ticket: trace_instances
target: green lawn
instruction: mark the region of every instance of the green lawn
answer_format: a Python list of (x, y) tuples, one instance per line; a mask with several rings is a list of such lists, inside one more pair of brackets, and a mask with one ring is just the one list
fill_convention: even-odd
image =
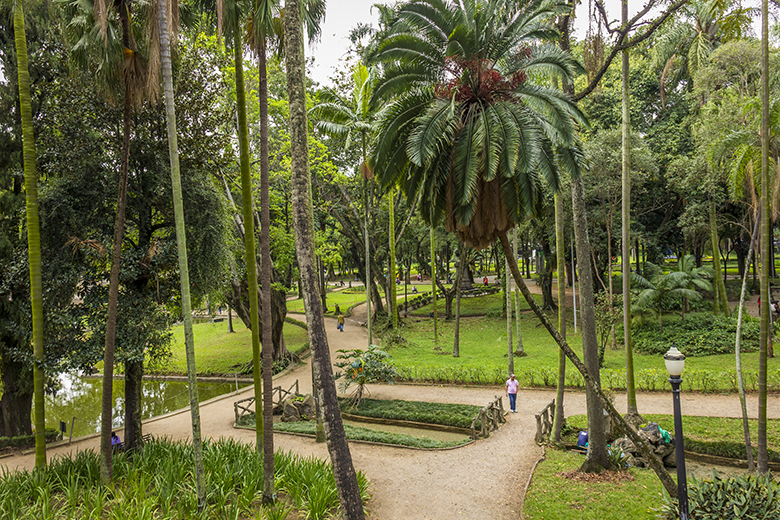
[[(198, 374), (204, 375), (215, 374), (233, 374), (239, 368), (252, 360), (252, 352), (251, 333), (240, 320), (234, 319), (234, 333), (227, 333), (228, 326), (226, 321), (217, 323), (198, 323), (193, 326), (196, 364)], [(186, 373), (186, 359), (183, 326), (173, 326), (172, 356), (160, 371), (169, 373), (182, 374)], [(308, 341), (306, 331), (302, 328), (285, 322), (284, 331), (285, 343), (290, 350), (296, 350)]]
[[(451, 353), (454, 336), (454, 321), (439, 320), (439, 345), (443, 352), (434, 351), (433, 324), (431, 318), (421, 317), (405, 321), (402, 331), (408, 343), (403, 346), (392, 347), (390, 351), (403, 378), (459, 384), (466, 383), (499, 384), (506, 378), (507, 363), (506, 322), (504, 318), (479, 317), (462, 319), (461, 323), (460, 358), (442, 354)], [(514, 357), (515, 371), (523, 386), (554, 386), (557, 377), (558, 347), (533, 313), (525, 312), (520, 315), (526, 357)], [(683, 388), (707, 391), (733, 391), (734, 354), (724, 354), (702, 357), (691, 357), (686, 360)], [(662, 356), (635, 354), (634, 361), (637, 389), (642, 390), (663, 390), (668, 388), (666, 372)], [(625, 384), (625, 356), (622, 349), (612, 350), (608, 348), (605, 353), (605, 363), (601, 373), (603, 386), (620, 390)], [(748, 390), (757, 390), (758, 353), (747, 353), (742, 356)], [(780, 369), (776, 358), (769, 361), (769, 390), (780, 390)], [(567, 327), (569, 344), (581, 358), (581, 330), (574, 335), (570, 311)], [(567, 384), (582, 386), (582, 377), (571, 366), (567, 371)], [(478, 299), (485, 302), (483, 308), (490, 308), (494, 299), (501, 296), (495, 295)], [(557, 323), (557, 318), (551, 314), (551, 319)], [(528, 309), (525, 303), (520, 309)]]
[[(360, 286), (350, 288), (346, 288), (336, 291), (329, 291), (326, 296), (326, 302), (328, 309), (327, 314), (332, 314), (337, 303), (340, 307), (341, 311), (345, 312), (352, 306), (359, 303), (364, 303), (366, 299), (364, 287)], [(300, 313), (304, 311), (303, 299), (287, 300), (287, 311)], [(431, 291), (431, 284), (415, 284), (419, 293)], [(404, 294), (404, 286), (400, 284), (397, 288), (397, 298), (403, 298)], [(412, 291), (413, 286), (409, 284), (407, 293), (410, 298), (416, 296)], [(383, 289), (379, 287), (380, 294), (384, 295)]]
[(646, 469), (631, 468), (627, 470), (633, 479), (613, 482), (592, 482), (572, 480), (564, 477), (563, 473), (576, 470), (584, 459), (583, 455), (551, 449), (546, 449), (546, 459), (537, 466), (525, 500), (525, 518), (532, 520), (635, 520), (656, 518), (655, 507), (659, 507), (662, 501), (662, 485), (653, 472)]

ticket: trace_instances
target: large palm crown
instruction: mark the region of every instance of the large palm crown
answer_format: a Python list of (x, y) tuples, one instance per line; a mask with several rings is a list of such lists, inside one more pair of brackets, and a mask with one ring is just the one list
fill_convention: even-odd
[(568, 81), (575, 64), (568, 54), (546, 43), (558, 35), (549, 22), (566, 7), (543, 0), (461, 0), (455, 3), (444, 0), (416, 0), (400, 6), (395, 20), (370, 58), (382, 65), (383, 73), (373, 100), (392, 99), (384, 112), (371, 159), (381, 185), (399, 184), (410, 198), (421, 192), (423, 208), (431, 208), (425, 217), (435, 222), (444, 216), (447, 230), (457, 232), (461, 240), (476, 248), (485, 248), (535, 208), (544, 185), (557, 190), (559, 166), (576, 169), (575, 121), (585, 123), (581, 113), (560, 90), (552, 87), (552, 76)]

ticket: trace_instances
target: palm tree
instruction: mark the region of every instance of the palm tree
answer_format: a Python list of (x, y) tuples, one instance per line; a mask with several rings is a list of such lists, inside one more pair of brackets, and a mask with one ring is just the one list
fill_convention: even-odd
[(664, 273), (660, 267), (648, 261), (645, 264), (644, 276), (634, 273), (631, 278), (632, 286), (639, 289), (636, 307), (636, 312), (649, 311), (658, 315), (660, 331), (663, 332), (663, 316), (665, 311), (669, 311), (675, 300), (681, 298), (689, 300), (702, 300), (702, 295), (691, 287), (693, 286), (706, 290), (712, 290), (712, 284), (701, 277), (701, 274), (712, 274), (708, 268), (700, 268), (695, 274), (680, 270)]
[[(706, 279), (714, 276), (714, 270), (705, 266), (699, 267), (696, 266), (696, 260), (694, 255), (686, 255), (678, 261), (678, 271), (685, 273), (685, 277), (687, 282), (687, 288), (692, 289), (698, 288), (704, 290), (710, 290), (712, 284)], [(685, 312), (688, 311), (687, 305), (683, 305), (681, 315), (684, 319)]]
[[(575, 123), (587, 124), (578, 109), (558, 90), (532, 83), (533, 72), (555, 72), (570, 79), (573, 65), (569, 54), (553, 46), (533, 46), (537, 41), (556, 35), (548, 20), (563, 11), (561, 6), (541, 1), (520, 2), (463, 0), (457, 3), (434, 0), (420, 0), (400, 5), (395, 24), (371, 56), (384, 64), (384, 76), (375, 97), (395, 96), (388, 106), (371, 159), (381, 186), (400, 185), (411, 199), (420, 191), (423, 205), (431, 209), (430, 215), (422, 214), (432, 225), (441, 220), (467, 244), (481, 250), (499, 239), (516, 283), (535, 313), (584, 378), (593, 395), (644, 452), (670, 495), (676, 496), (676, 484), (638, 436), (633, 432), (601, 390), (598, 382), (539, 307), (524, 282), (505, 233), (534, 209), (544, 186), (556, 192), (559, 186), (559, 167), (579, 176), (580, 152), (575, 136)], [(596, 464), (609, 466), (605, 442)], [(581, 236), (585, 222), (575, 223)]]
[[(102, 0), (98, 0), (98, 5), (67, 0), (63, 3), (69, 22), (66, 29), (66, 36), (71, 44), (71, 59), (81, 68), (93, 71), (107, 98), (112, 101), (116, 89), (123, 89), (123, 124), (119, 191), (109, 283), (108, 310), (106, 325), (101, 422), (101, 480), (105, 485), (112, 480), (112, 462), (110, 434), (112, 427), (113, 397), (112, 393), (120, 265), (126, 206), (130, 147), (131, 118), (133, 109), (142, 103), (146, 80), (146, 61), (138, 50), (131, 29), (131, 4), (126, 0), (118, 0), (113, 5), (119, 24), (119, 29), (109, 23), (107, 10)], [(140, 413), (128, 404), (126, 408), (125, 433), (125, 445), (133, 449), (140, 440)], [(126, 395), (136, 392), (131, 387), (137, 382), (136, 389), (140, 391), (140, 383), (134, 376), (142, 374), (142, 361), (126, 362)]]
[(740, 3), (729, 0), (691, 0), (680, 11), (683, 20), (672, 27), (655, 41), (653, 47), (654, 66), (662, 69), (660, 84), (661, 103), (665, 106), (666, 84), (668, 75), (673, 72), (671, 87), (675, 88), (681, 81), (690, 80), (707, 61), (715, 47), (730, 40), (741, 38), (750, 25), (755, 9), (742, 7)]
[(35, 461), (36, 468), (46, 466), (44, 388), (44, 375), (43, 370), (44, 346), (43, 293), (42, 289), (40, 227), (38, 201), (36, 153), (33, 124), (24, 11), (21, 0), (17, 0), (13, 5), (14, 34), (17, 57), (17, 65), (23, 139), (23, 159), (25, 175), (25, 183), (27, 226), (32, 318), (33, 325), (34, 387)]
[(762, 13), (761, 66), (762, 70), (761, 83), (761, 217), (761, 261), (762, 265), (760, 291), (762, 298), (760, 332), (759, 375), (759, 401), (757, 451), (757, 462), (758, 472), (762, 474), (768, 473), (767, 420), (767, 362), (770, 340), (770, 313), (769, 270), (770, 248), (773, 243), (772, 228), (770, 220), (769, 181), (770, 110), (769, 87), (769, 57), (768, 0), (762, 0)]
[(179, 158), (172, 71), (169, 26), (175, 18), (172, 11), (179, 6), (173, 5), (169, 11), (167, 0), (160, 0), (158, 6), (158, 18), (160, 65), (163, 79), (163, 88), (166, 117), (175, 223), (181, 285), (181, 297), (184, 326), (185, 346), (192, 427), (193, 445), (198, 503), (198, 512), (202, 511), (206, 504), (206, 495), (204, 483), (204, 469), (198, 391), (196, 372), (188, 260)]
[[(376, 83), (377, 72), (374, 67), (369, 68), (359, 61), (352, 69), (352, 91), (350, 97), (345, 99), (332, 89), (325, 89), (321, 94), (322, 102), (312, 109), (312, 113), (318, 117), (316, 124), (317, 128), (329, 135), (344, 137), (347, 150), (356, 142), (360, 147), (362, 161), (360, 168), (364, 175), (364, 228), (365, 260), (368, 345), (372, 344), (371, 286), (370, 263), (369, 222), (370, 217), (369, 194), (370, 169), (367, 161), (369, 141), (375, 133), (378, 117), (380, 112), (376, 103), (371, 103)], [(388, 290), (387, 298), (392, 312), (396, 317), (395, 304)], [(392, 215), (393, 198), (389, 196), (390, 214)], [(390, 236), (394, 242), (394, 228), (390, 229)], [(392, 269), (389, 278), (391, 282), (395, 281)], [(394, 264), (394, 258), (391, 254), (391, 265)]]
[(298, 0), (288, 0), (284, 23), (287, 75), (287, 85), (290, 113), (292, 208), (296, 242), (296, 251), (307, 318), (309, 343), (313, 353), (312, 366), (317, 392), (322, 408), (322, 415), (327, 444), (331, 459), (343, 517), (348, 520), (362, 520), (365, 516), (359, 487), (343, 427), (332, 370), (327, 337), (325, 333), (322, 302), (318, 297), (316, 273), (313, 212), (311, 201), (311, 183), (308, 160), (308, 145), (303, 46), (300, 4)]

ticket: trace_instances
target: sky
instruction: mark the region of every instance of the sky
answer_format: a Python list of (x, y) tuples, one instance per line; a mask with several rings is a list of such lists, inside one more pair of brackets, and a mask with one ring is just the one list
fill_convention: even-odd
[[(314, 46), (307, 49), (307, 55), (314, 57), (315, 63), (310, 75), (316, 81), (322, 85), (330, 85), (328, 78), (339, 65), (339, 59), (344, 56), (350, 44), (348, 37), (350, 30), (360, 22), (377, 26), (378, 13), (372, 13), (372, 6), (376, 3), (390, 3), (379, 0), (328, 0), (325, 20), (323, 26), (321, 41)], [(579, 17), (575, 21), (575, 31), (574, 36), (579, 39), (584, 37), (587, 20), (587, 8), (588, 2), (581, 2), (578, 8)], [(610, 18), (616, 20), (620, 18), (620, 0), (606, 0), (605, 5)], [(629, 18), (645, 4), (636, 0), (629, 0)]]

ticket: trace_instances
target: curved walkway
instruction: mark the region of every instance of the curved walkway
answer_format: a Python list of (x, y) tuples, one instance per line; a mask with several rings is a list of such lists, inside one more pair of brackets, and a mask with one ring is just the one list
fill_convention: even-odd
[[(522, 517), (524, 490), (534, 465), (541, 455), (541, 449), (534, 443), (535, 425), (534, 414), (554, 397), (554, 390), (522, 390), (518, 400), (518, 414), (508, 414), (508, 423), (489, 438), (458, 449), (443, 451), (419, 451), (360, 444), (350, 445), (354, 466), (365, 473), (371, 482), (371, 518), (382, 520), (407, 519), (411, 520), (463, 518), (473, 520), (515, 520)], [(400, 385), (370, 385), (371, 397), (484, 405), (496, 395), (503, 394), (503, 388), (489, 388)], [(236, 394), (232, 393), (201, 404), (202, 435), (212, 438), (231, 437), (253, 444), (255, 431), (233, 429), (233, 401), (252, 395), (251, 386)], [(740, 415), (739, 399), (735, 396), (683, 394), (682, 408), (685, 414), (736, 417)], [(332, 359), (338, 349), (365, 348), (368, 336), (360, 323), (365, 320), (365, 307), (358, 306), (347, 320), (344, 333), (337, 332), (334, 319), (329, 320), (327, 330)], [(191, 432), (190, 414), (187, 409), (144, 422), (144, 433), (176, 439), (188, 439)], [(277, 434), (274, 439), (276, 448), (327, 459), (328, 453), (325, 445), (306, 438)], [(644, 413), (671, 413), (671, 397), (665, 393), (638, 395), (639, 409)], [(275, 379), (275, 384), (288, 388), (297, 378), (304, 394), (311, 391), (311, 369), (308, 363)], [(47, 450), (49, 458), (74, 451), (98, 448), (99, 439), (93, 437)], [(568, 392), (565, 403), (567, 415), (585, 413), (585, 398), (582, 392)], [(0, 460), (0, 466), (9, 469), (34, 467), (33, 454)], [(780, 417), (780, 407), (771, 406), (769, 412), (772, 418)], [(757, 410), (756, 396), (749, 396), (749, 410)], [(618, 410), (625, 412), (625, 401), (619, 400)]]

